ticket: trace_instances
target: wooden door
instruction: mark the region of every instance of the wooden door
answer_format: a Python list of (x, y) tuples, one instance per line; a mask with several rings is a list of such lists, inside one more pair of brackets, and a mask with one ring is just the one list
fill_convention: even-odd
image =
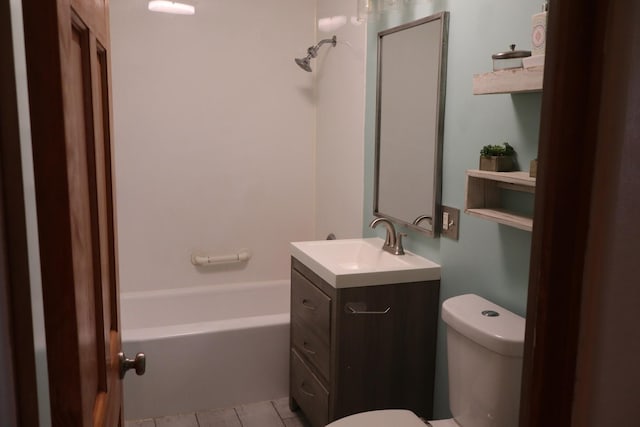
[(528, 301), (520, 417), (520, 427), (556, 426), (639, 426), (640, 408), (637, 387), (640, 377), (640, 336), (638, 325), (640, 229), (637, 224), (640, 213), (640, 71), (640, 2), (604, 0), (586, 3), (580, 0), (552, 1), (550, 7), (541, 122), (539, 156), (540, 166), (537, 180)]
[(119, 354), (121, 347), (119, 321), (112, 160), (108, 7), (108, 0), (41, 0), (23, 2), (29, 92), (45, 322), (52, 420), (54, 426), (116, 426), (122, 424), (122, 387), (119, 375)]

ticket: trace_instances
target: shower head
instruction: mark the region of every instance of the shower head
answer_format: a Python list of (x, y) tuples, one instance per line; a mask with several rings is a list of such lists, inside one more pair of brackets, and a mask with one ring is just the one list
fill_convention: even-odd
[(299, 66), (304, 70), (308, 72), (311, 72), (312, 70), (310, 66), (310, 64), (311, 56), (309, 55), (304, 58), (295, 58), (295, 63)]
[(331, 39), (326, 39), (322, 40), (314, 46), (309, 47), (307, 51), (308, 53), (306, 57), (302, 58), (295, 58), (295, 63), (299, 66), (304, 70), (308, 72), (312, 71), (310, 64), (311, 59), (317, 57), (317, 53), (319, 49), (323, 44), (327, 43), (331, 43), (335, 48), (337, 41), (335, 34)]

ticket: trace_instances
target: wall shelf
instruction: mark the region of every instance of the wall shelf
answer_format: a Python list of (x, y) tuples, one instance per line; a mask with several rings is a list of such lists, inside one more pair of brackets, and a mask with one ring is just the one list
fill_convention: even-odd
[(542, 91), (543, 85), (543, 66), (537, 66), (539, 67), (502, 70), (480, 74), (475, 74), (473, 78), (473, 95), (493, 94), (516, 93), (538, 92)]
[(532, 231), (533, 218), (506, 210), (501, 206), (500, 191), (504, 189), (535, 194), (535, 178), (529, 177), (528, 172), (496, 172), (477, 170), (466, 170), (465, 213), (474, 216), (528, 231)]

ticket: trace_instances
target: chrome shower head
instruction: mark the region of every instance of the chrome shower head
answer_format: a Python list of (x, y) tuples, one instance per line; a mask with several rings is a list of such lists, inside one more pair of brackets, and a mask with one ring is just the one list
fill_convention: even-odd
[(310, 73), (312, 70), (310, 66), (310, 60), (316, 57), (319, 49), (323, 44), (327, 43), (331, 43), (334, 48), (337, 43), (337, 39), (335, 35), (330, 39), (326, 39), (322, 40), (314, 46), (309, 47), (307, 51), (308, 55), (303, 58), (295, 58), (295, 63), (299, 66), (304, 70)]
[(309, 54), (307, 57), (303, 58), (295, 58), (295, 63), (299, 66), (304, 70), (308, 72), (311, 72), (312, 70), (310, 66), (310, 63), (311, 57)]

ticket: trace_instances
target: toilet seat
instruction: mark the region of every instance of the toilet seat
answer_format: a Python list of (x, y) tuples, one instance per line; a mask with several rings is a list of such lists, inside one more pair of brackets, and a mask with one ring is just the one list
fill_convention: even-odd
[[(335, 421), (325, 427), (419, 427), (426, 427), (427, 425), (418, 417), (412, 412), (408, 410), (379, 410), (360, 413), (349, 416)], [(432, 427), (461, 427), (452, 419), (445, 420), (429, 421)]]
[(387, 427), (391, 426), (396, 427), (427, 427), (413, 412), (406, 410), (395, 410), (378, 410), (360, 413), (348, 416), (335, 421), (325, 427)]

